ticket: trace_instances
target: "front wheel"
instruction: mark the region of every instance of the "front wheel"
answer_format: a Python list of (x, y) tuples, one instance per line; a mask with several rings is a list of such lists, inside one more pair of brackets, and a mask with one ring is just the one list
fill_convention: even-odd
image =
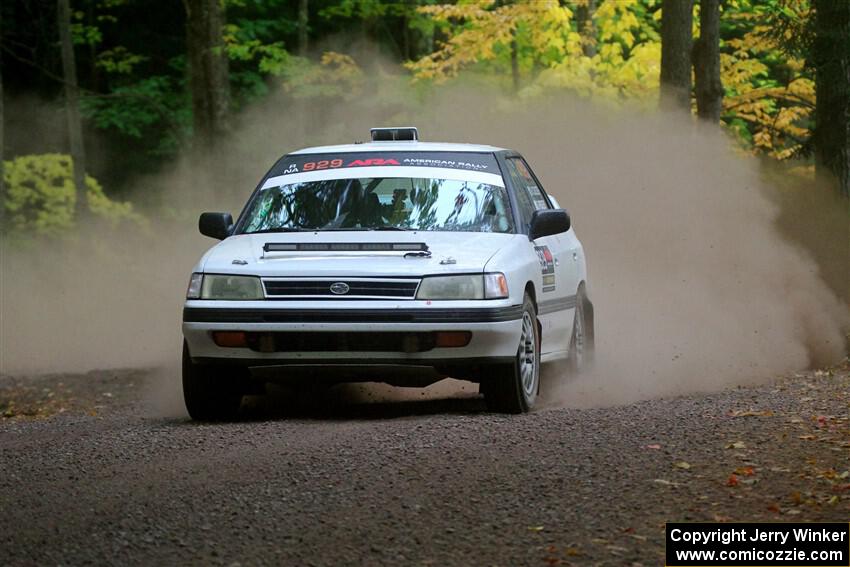
[(540, 334), (535, 305), (527, 294), (524, 299), (520, 339), (516, 356), (512, 363), (495, 367), (491, 375), (482, 379), (481, 389), (488, 407), (493, 411), (508, 413), (520, 413), (529, 411), (533, 406), (538, 394), (540, 379)]
[(182, 380), (184, 400), (188, 413), (193, 420), (202, 421), (225, 421), (234, 419), (238, 412), (243, 397), (233, 376), (227, 367), (194, 364), (191, 359), (187, 345), (184, 340), (182, 360)]

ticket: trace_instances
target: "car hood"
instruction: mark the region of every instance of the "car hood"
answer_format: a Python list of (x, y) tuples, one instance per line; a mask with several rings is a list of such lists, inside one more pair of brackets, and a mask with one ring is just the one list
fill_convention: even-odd
[[(354, 231), (350, 232), (315, 232), (248, 234), (229, 237), (209, 250), (198, 267), (206, 273), (224, 273), (256, 275), (267, 277), (290, 276), (364, 276), (414, 276), (437, 273), (463, 273), (483, 271), (485, 264), (495, 253), (519, 235), (496, 233), (401, 231), (375, 232), (371, 231)], [(405, 251), (265, 251), (266, 244), (338, 244), (405, 244), (424, 243), (431, 253), (430, 257), (405, 256)]]

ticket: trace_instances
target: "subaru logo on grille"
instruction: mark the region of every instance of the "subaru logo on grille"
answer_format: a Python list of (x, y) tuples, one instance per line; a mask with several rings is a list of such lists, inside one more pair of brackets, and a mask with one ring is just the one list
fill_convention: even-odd
[(346, 294), (350, 291), (350, 287), (347, 283), (341, 282), (336, 282), (330, 285), (330, 290), (333, 294), (340, 295)]

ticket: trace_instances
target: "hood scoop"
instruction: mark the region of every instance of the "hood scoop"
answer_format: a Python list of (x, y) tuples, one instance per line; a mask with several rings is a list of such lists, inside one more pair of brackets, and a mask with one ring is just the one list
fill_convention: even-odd
[(418, 253), (417, 255), (430, 255), (429, 247), (423, 242), (304, 242), (286, 243), (268, 242), (263, 245), (264, 258), (266, 253), (281, 252), (388, 252)]

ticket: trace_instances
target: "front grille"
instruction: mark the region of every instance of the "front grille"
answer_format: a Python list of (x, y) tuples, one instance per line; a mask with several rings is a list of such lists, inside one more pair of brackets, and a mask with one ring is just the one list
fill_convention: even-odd
[(324, 299), (353, 299), (376, 298), (414, 299), (420, 279), (415, 279), (267, 279), (263, 281), (267, 298), (272, 299), (296, 298), (301, 299), (319, 298)]

